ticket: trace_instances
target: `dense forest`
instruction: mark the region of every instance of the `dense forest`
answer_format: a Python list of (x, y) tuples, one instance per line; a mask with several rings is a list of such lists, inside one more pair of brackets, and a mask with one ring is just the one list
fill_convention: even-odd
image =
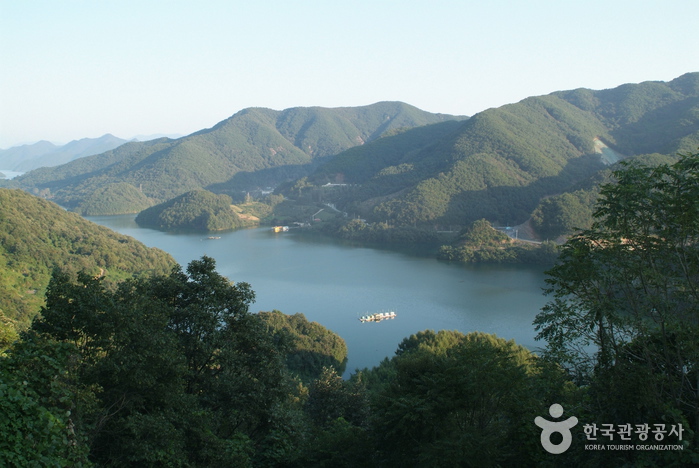
[(108, 285), (136, 274), (151, 273), (162, 274), (168, 271), (175, 263), (170, 255), (157, 249), (150, 249), (133, 239), (87, 221), (75, 214), (67, 212), (53, 203), (18, 190), (0, 189), (0, 320), (12, 328), (26, 328), (44, 301), (44, 295), (53, 269), (57, 267), (71, 274), (83, 271), (91, 275), (104, 277)]
[[(621, 158), (652, 158), (665, 163), (678, 152), (695, 150), (699, 145), (699, 73), (689, 73), (669, 82), (648, 82), (599, 91), (581, 89), (528, 98), (518, 103), (487, 110), (461, 122), (445, 122), (393, 134), (347, 151), (327, 160), (305, 179), (279, 187), (282, 192), (293, 198), (322, 199), (355, 216), (374, 222), (431, 229), (441, 226), (467, 227), (470, 223), (483, 218), (496, 225), (519, 225), (534, 215), (541, 239), (559, 237), (590, 226), (597, 185), (608, 176), (610, 164)], [(328, 182), (343, 189), (326, 189)], [(615, 158), (607, 157), (612, 150)]]
[[(394, 356), (343, 381), (337, 370), (347, 352), (340, 338), (299, 314), (288, 317), (278, 312), (250, 314), (255, 295), (246, 282), (233, 283), (216, 272), (214, 259), (205, 257), (164, 273), (127, 278), (112, 287), (94, 271), (72, 273), (54, 269), (40, 312), (26, 332), (2, 343), (0, 370), (0, 461), (9, 466), (345, 466), (349, 467), (442, 466), (695, 466), (699, 461), (699, 204), (699, 153), (686, 153), (670, 164), (645, 165), (635, 161), (622, 163), (599, 189), (591, 226), (568, 239), (547, 279), (549, 301), (533, 322), (544, 349), (535, 352), (487, 333), (425, 330), (402, 340)], [(576, 416), (569, 447), (557, 455), (545, 451), (536, 418), (564, 418)], [(481, 220), (461, 234), (464, 245), (490, 249), (508, 241)], [(590, 450), (599, 444), (630, 444), (634, 450)], [(566, 410), (562, 416), (553, 409), (556, 403)], [(42, 200), (36, 206), (57, 209)], [(8, 251), (2, 257), (12, 259), (16, 253)]]
[(129, 213), (137, 213), (151, 206), (153, 201), (149, 199), (137, 188), (130, 184), (123, 182), (108, 184), (98, 188), (88, 196), (84, 200), (79, 209), (74, 210), (78, 213), (84, 216), (88, 216), (111, 215)]
[(140, 212), (135, 219), (139, 226), (165, 230), (182, 230), (215, 231), (235, 229), (247, 225), (233, 210), (231, 197), (225, 194), (217, 195), (205, 190), (195, 190), (181, 195), (161, 204), (148, 208)]
[(487, 220), (483, 219), (474, 222), (460, 232), (456, 240), (449, 245), (441, 246), (438, 253), (438, 258), (445, 260), (463, 263), (517, 263), (540, 264), (553, 264), (557, 258), (558, 252), (557, 245), (551, 241), (535, 244), (523, 242), (518, 242), (501, 231), (494, 229)]
[[(260, 186), (275, 186), (282, 181), (301, 177), (311, 170), (316, 161), (372, 140), (393, 129), (414, 127), (456, 118), (452, 116), (429, 113), (399, 102), (381, 102), (369, 106), (331, 109), (318, 107), (289, 109), (282, 111), (260, 108), (244, 109), (213, 127), (176, 140), (164, 138), (146, 142), (131, 142), (104, 153), (79, 159), (55, 168), (42, 168), (12, 180), (12, 185), (42, 195), (71, 210), (82, 211), (87, 200), (100, 188), (115, 183), (127, 183), (140, 189), (145, 197), (159, 203), (193, 190), (204, 188), (231, 195)], [(133, 206), (124, 213), (136, 212), (143, 208)]]
[(309, 322), (304, 315), (299, 313), (289, 316), (277, 310), (269, 312), (260, 312), (258, 315), (269, 329), (275, 342), (282, 343), (286, 349), (286, 366), (291, 373), (305, 382), (309, 382), (320, 377), (324, 368), (331, 369), (341, 376), (345, 370), (347, 359), (347, 346), (342, 338), (332, 333), (316, 322)]

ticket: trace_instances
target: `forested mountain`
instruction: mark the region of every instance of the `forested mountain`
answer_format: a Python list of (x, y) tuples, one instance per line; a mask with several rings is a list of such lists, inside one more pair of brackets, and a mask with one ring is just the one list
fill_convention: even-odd
[(0, 150), (0, 168), (14, 171), (25, 172), (41, 167), (50, 167), (64, 164), (76, 159), (101, 153), (115, 148), (127, 142), (127, 140), (121, 139), (110, 134), (106, 134), (98, 138), (86, 138), (72, 141), (60, 147), (47, 141), (41, 141), (31, 145), (23, 145), (3, 150)]
[(84, 270), (91, 274), (104, 276), (108, 283), (148, 271), (153, 273), (164, 274), (174, 266), (175, 262), (168, 254), (157, 249), (149, 248), (133, 239), (87, 221), (76, 214), (67, 212), (55, 204), (19, 190), (0, 189), (0, 322), (9, 319), (21, 328), (27, 325), (44, 301), (44, 294), (53, 269), (58, 267), (72, 274)]
[(132, 213), (136, 213), (151, 206), (153, 201), (144, 195), (142, 191), (132, 185), (125, 182), (117, 182), (99, 187), (84, 199), (79, 209), (74, 210), (83, 216), (110, 215)]
[(456, 118), (452, 116), (429, 113), (399, 102), (382, 102), (370, 106), (332, 109), (318, 107), (289, 109), (282, 111), (259, 108), (245, 109), (213, 127), (176, 140), (162, 139), (142, 143), (133, 142), (102, 154), (78, 160), (56, 168), (42, 168), (13, 181), (21, 188), (32, 190), (71, 209), (81, 210), (83, 202), (96, 190), (115, 183), (125, 182), (139, 189), (147, 197), (161, 202), (191, 190), (213, 186), (217, 192), (230, 192), (236, 189), (246, 189), (252, 184), (276, 185), (280, 181), (305, 175), (311, 169), (303, 167), (314, 161), (373, 140), (394, 129), (419, 126)]
[(223, 194), (217, 195), (205, 190), (194, 190), (152, 207), (145, 209), (137, 215), (136, 221), (140, 226), (166, 230), (186, 230), (209, 231), (236, 229), (244, 226), (245, 224), (232, 209), (232, 199), (227, 195)]
[(669, 82), (647, 82), (603, 90), (582, 89), (555, 92), (479, 113), (468, 120), (427, 113), (403, 103), (384, 102), (364, 107), (330, 109), (315, 107), (276, 111), (260, 108), (247, 108), (213, 127), (174, 141), (166, 138), (147, 142), (131, 142), (116, 149), (54, 168), (42, 168), (3, 184), (26, 189), (83, 214), (111, 214), (133, 212), (200, 188), (237, 197), (252, 187), (276, 186), (290, 197), (333, 202), (345, 212), (396, 226), (462, 228), (482, 218), (496, 225), (521, 223), (533, 216), (542, 238), (567, 233), (576, 222), (589, 223), (599, 173), (618, 159), (651, 155), (656, 159), (695, 149), (699, 144), (699, 73), (689, 73)]
[(513, 225), (526, 221), (543, 198), (578, 189), (578, 184), (596, 174), (605, 167), (599, 153), (606, 146), (626, 157), (655, 153), (666, 155), (696, 149), (699, 144), (699, 73), (689, 73), (669, 82), (644, 82), (601, 91), (581, 89), (528, 98), (518, 103), (484, 111), (459, 124), (449, 122), (406, 131), (342, 153), (317, 169), (308, 179), (286, 188), (290, 193), (316, 190), (328, 182), (340, 181), (353, 186), (344, 189), (324, 190), (319, 196), (325, 201), (334, 201), (346, 211), (374, 221), (387, 221), (399, 225), (465, 225), (482, 218), (498, 223)]

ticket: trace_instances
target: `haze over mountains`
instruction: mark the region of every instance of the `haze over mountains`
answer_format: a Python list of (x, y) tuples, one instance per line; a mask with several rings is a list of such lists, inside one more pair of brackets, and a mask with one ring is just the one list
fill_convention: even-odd
[(657, 154), (670, 156), (699, 147), (699, 73), (688, 73), (669, 82), (647, 82), (598, 91), (581, 89), (551, 93), (476, 114), (469, 118), (427, 113), (404, 103), (384, 102), (357, 108), (296, 108), (280, 111), (258, 108), (245, 109), (213, 127), (177, 140), (162, 139), (140, 143), (129, 143), (98, 155), (78, 159), (62, 166), (37, 170), (16, 179), (12, 184), (51, 199), (68, 208), (84, 213), (84, 204), (92, 198), (123, 197), (132, 208), (121, 212), (134, 212), (197, 188), (232, 194), (258, 186), (276, 186), (284, 182), (287, 195), (299, 194), (332, 181), (356, 186), (329, 197), (344, 208), (372, 220), (389, 220), (397, 224), (427, 225), (444, 223), (462, 225), (481, 217), (504, 223), (524, 222), (543, 198), (574, 190), (605, 167), (598, 148), (606, 145), (624, 157)]
[(101, 153), (115, 148), (129, 141), (147, 141), (165, 137), (178, 138), (182, 135), (167, 135), (162, 134), (150, 135), (138, 135), (129, 140), (116, 137), (111, 134), (106, 134), (98, 138), (83, 138), (79, 140), (74, 140), (64, 145), (58, 145), (44, 140), (31, 144), (20, 145), (5, 149), (0, 149), (0, 168), (11, 171), (22, 172), (27, 172), (40, 167), (51, 167), (61, 165), (76, 159)]
[(0, 150), (0, 168), (20, 172), (26, 172), (41, 167), (51, 167), (67, 163), (73, 160), (107, 151), (126, 143), (128, 141), (108, 134), (98, 138), (86, 138), (72, 141), (64, 145), (57, 145), (44, 140), (33, 144), (17, 146), (8, 149)]

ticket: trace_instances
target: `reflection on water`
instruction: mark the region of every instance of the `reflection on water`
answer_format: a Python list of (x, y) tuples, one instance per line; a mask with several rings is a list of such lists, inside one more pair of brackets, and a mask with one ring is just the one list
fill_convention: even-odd
[[(251, 311), (276, 309), (288, 314), (303, 313), (310, 320), (318, 322), (345, 338), (349, 349), (348, 374), (358, 368), (375, 366), (386, 356), (392, 356), (403, 338), (425, 329), (489, 332), (531, 348), (539, 347), (531, 321), (547, 300), (542, 294), (544, 283), (543, 268), (530, 266), (454, 265), (439, 261), (420, 252), (374, 249), (350, 244), (323, 237), (292, 232), (275, 234), (266, 228), (217, 233), (220, 239), (210, 239), (204, 234), (182, 233), (175, 234), (140, 228), (135, 224), (133, 215), (87, 218), (93, 221), (135, 238), (147, 245), (168, 251), (182, 266), (206, 254), (216, 260), (218, 271), (233, 281), (244, 281), (251, 285), (257, 296)], [(383, 310), (396, 310), (397, 318), (376, 323), (361, 323), (359, 316)]]

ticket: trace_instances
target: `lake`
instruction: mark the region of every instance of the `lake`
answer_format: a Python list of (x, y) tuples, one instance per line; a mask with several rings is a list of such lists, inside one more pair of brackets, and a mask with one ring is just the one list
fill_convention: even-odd
[[(422, 330), (456, 330), (466, 333), (473, 331), (492, 333), (533, 349), (543, 344), (534, 340), (535, 332), (531, 322), (547, 300), (542, 294), (545, 268), (519, 265), (453, 265), (413, 251), (385, 250), (347, 244), (342, 241), (295, 231), (274, 234), (269, 228), (248, 229), (213, 234), (221, 239), (208, 239), (205, 234), (170, 233), (140, 228), (134, 221), (135, 215), (117, 216), (88, 217), (92, 221), (134, 238), (151, 247), (157, 247), (171, 254), (183, 267), (204, 255), (215, 258), (219, 272), (235, 282), (248, 282), (256, 294), (256, 301), (251, 308), (251, 312), (279, 310), (287, 314), (301, 313), (338, 334), (346, 341), (349, 353), (346, 377), (356, 369), (375, 366), (385, 357), (392, 356), (403, 338)], [(360, 323), (359, 316), (383, 310), (396, 310), (397, 318), (376, 323)]]

